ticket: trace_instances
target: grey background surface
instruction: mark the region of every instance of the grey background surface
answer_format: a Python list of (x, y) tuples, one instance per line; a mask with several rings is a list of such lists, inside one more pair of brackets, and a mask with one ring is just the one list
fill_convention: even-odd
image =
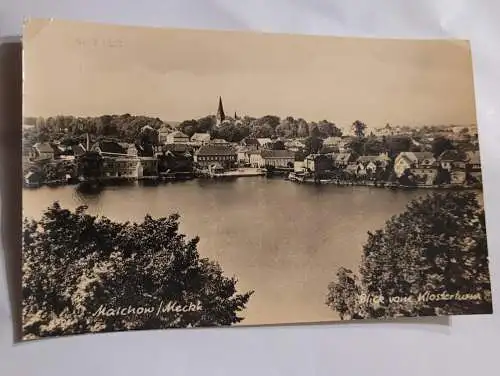
[(171, 375), (252, 375), (256, 374), (285, 375), (467, 375), (473, 373), (493, 376), (499, 368), (497, 356), (500, 342), (500, 317), (496, 315), (427, 319), (423, 321), (409, 321), (277, 327), (150, 331), (91, 335), (52, 339), (29, 343), (14, 343), (14, 320), (19, 314), (15, 304), (10, 304), (18, 291), (12, 283), (17, 277), (12, 271), (19, 266), (19, 251), (15, 237), (19, 216), (19, 184), (15, 161), (19, 153), (20, 95), (19, 71), (8, 57), (19, 53), (15, 46), (5, 46), (14, 36), (19, 35), (24, 17), (50, 17), (131, 25), (250, 30), (332, 35), (425, 38), (459, 37), (472, 40), (478, 121), (482, 154), (494, 305), (495, 312), (500, 301), (499, 285), (500, 275), (499, 249), (500, 237), (498, 233), (500, 202), (495, 190), (500, 178), (498, 147), (500, 139), (499, 114), (500, 25), (496, 22), (500, 13), (500, 1), (400, 1), (256, 0), (248, 1), (198, 0), (86, 1), (66, 0), (4, 0), (0, 3), (1, 71), (2, 96), (0, 138), (1, 239), (0, 298), (0, 375)]

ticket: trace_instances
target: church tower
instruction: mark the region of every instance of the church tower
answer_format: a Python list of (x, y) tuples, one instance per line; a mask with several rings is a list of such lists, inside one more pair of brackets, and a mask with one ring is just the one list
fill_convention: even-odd
[(225, 114), (223, 109), (222, 100), (220, 96), (219, 99), (219, 103), (217, 112), (216, 116), (217, 126), (219, 126), (225, 119)]

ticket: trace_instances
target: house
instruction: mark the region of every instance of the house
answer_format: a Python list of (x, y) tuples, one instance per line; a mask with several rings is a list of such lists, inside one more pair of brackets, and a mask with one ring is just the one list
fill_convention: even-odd
[(304, 149), (305, 147), (305, 143), (301, 142), (298, 140), (289, 140), (284, 143), (286, 149), (291, 151), (293, 152), (297, 152)]
[(224, 168), (231, 168), (236, 164), (237, 160), (237, 152), (234, 147), (222, 144), (211, 144), (207, 145), (204, 145), (195, 153), (194, 160), (200, 167), (207, 167), (217, 162)]
[(261, 158), (256, 157), (255, 161), (258, 162), (253, 164), (255, 167), (259, 167), (270, 166), (281, 168), (289, 168), (294, 165), (295, 158), (295, 154), (288, 150), (263, 150), (257, 155)]
[(353, 162), (354, 160), (354, 155), (351, 153), (339, 153), (333, 155), (333, 164), (335, 168), (342, 169), (347, 167), (349, 163)]
[(76, 145), (72, 145), (71, 148), (73, 155), (77, 158), (85, 154), (86, 150), (84, 146), (80, 143)]
[(358, 167), (356, 163), (351, 162), (344, 168), (344, 172), (348, 175), (353, 176), (357, 176), (358, 174)]
[(103, 159), (103, 178), (137, 179), (139, 177), (140, 161), (138, 157), (128, 154), (128, 144), (127, 147), (115, 141), (109, 140), (101, 140), (92, 146), (91, 151), (99, 153)]
[(454, 169), (465, 169), (467, 156), (465, 154), (455, 150), (446, 150), (440, 155), (438, 159), (440, 164), (443, 169), (450, 171)]
[(42, 184), (43, 180), (43, 177), (40, 171), (29, 171), (24, 175), (23, 182), (25, 187), (30, 188), (34, 188), (38, 187)]
[(246, 147), (246, 148), (255, 150), (259, 149), (260, 144), (256, 138), (249, 138), (247, 137), (241, 141), (240, 145)]
[(412, 175), (414, 180), (417, 185), (427, 186), (431, 186), (435, 184), (439, 172), (436, 164), (432, 166), (423, 166), (410, 168), (409, 172)]
[(361, 176), (362, 175), (370, 175), (375, 173), (377, 169), (378, 163), (377, 165), (377, 160), (378, 156), (361, 156), (356, 160), (357, 170), (357, 174)]
[(209, 133), (194, 133), (190, 140), (193, 144), (201, 146), (210, 142), (210, 138), (211, 138)]
[(394, 165), (394, 170), (397, 177), (400, 178), (408, 171), (417, 185), (430, 186), (434, 184), (439, 172), (439, 164), (431, 152), (402, 152), (396, 157)]
[(323, 146), (332, 147), (338, 147), (342, 141), (342, 138), (340, 137), (327, 137), (327, 138), (323, 140)]
[(103, 178), (135, 179), (139, 178), (140, 162), (139, 158), (126, 155), (122, 156), (105, 156), (103, 159)]
[(127, 155), (127, 148), (115, 141), (109, 140), (102, 140), (97, 142), (92, 146), (91, 150), (98, 153), (102, 155), (111, 155), (109, 156), (118, 155)]
[(456, 185), (460, 185), (465, 183), (467, 176), (467, 170), (466, 172), (467, 164), (467, 156), (466, 154), (456, 150), (446, 150), (439, 156), (438, 160), (441, 168), (449, 172), (450, 174), (450, 183)]
[(342, 136), (340, 141), (337, 145), (339, 154), (340, 153), (347, 153), (351, 151), (350, 147), (349, 146), (353, 140), (354, 138), (350, 136)]
[(312, 172), (316, 174), (321, 174), (332, 170), (333, 164), (332, 157), (324, 154), (309, 154), (304, 160), (304, 167), (306, 171)]
[(473, 151), (475, 152), (471, 152), (467, 153), (467, 155), (466, 170), (468, 174), (475, 182), (480, 183), (482, 182), (482, 172), (480, 155), (479, 151)]
[(228, 144), (228, 141), (227, 141), (223, 139), (214, 139), (210, 141), (210, 144), (220, 145), (221, 144)]
[(261, 152), (258, 150), (251, 150), (247, 152), (250, 165), (253, 167), (259, 167), (263, 165), (263, 161), (262, 159)]
[(248, 164), (249, 162), (249, 156), (248, 152), (249, 150), (245, 147), (241, 146), (237, 146), (236, 148), (237, 156), (237, 163), (240, 164)]
[(166, 136), (166, 143), (169, 144), (187, 144), (190, 140), (188, 136), (182, 132), (178, 131), (174, 131)]
[[(258, 156), (260, 155), (260, 151), (251, 148), (240, 146), (236, 146), (237, 154), (237, 160), (239, 164), (250, 164), (253, 162), (254, 165), (258, 164)], [(250, 158), (253, 154), (254, 158)]]
[(257, 142), (258, 142), (260, 148), (266, 147), (267, 145), (272, 143), (273, 141), (269, 138), (257, 138)]
[(168, 144), (161, 147), (160, 151), (155, 155), (158, 160), (158, 173), (175, 172), (193, 172), (193, 167), (194, 155), (192, 149), (188, 146), (184, 144)]
[(42, 142), (44, 143), (35, 143), (31, 148), (29, 156), (31, 160), (36, 161), (42, 161), (53, 160), (55, 156), (55, 151), (53, 147), (47, 142)]
[(160, 144), (164, 144), (168, 142), (167, 141), (168, 136), (171, 132), (171, 130), (165, 125), (163, 125), (158, 131), (158, 136), (159, 142)]
[(384, 169), (391, 163), (391, 159), (388, 154), (387, 152), (383, 153), (380, 153), (375, 159), (375, 163), (380, 167)]
[(157, 157), (139, 157), (140, 164), (139, 167), (138, 174), (138, 178), (154, 178), (159, 176), (159, 162)]
[(405, 172), (407, 170), (411, 168), (417, 168), (422, 167), (431, 168), (435, 167), (436, 160), (431, 152), (402, 152), (395, 158), (394, 165), (394, 169), (395, 173), (398, 178), (402, 176)]
[(294, 161), (294, 172), (297, 173), (303, 173), (305, 170), (305, 166), (304, 161)]
[(466, 164), (469, 170), (474, 171), (480, 171), (481, 169), (481, 162), (480, 155), (479, 151), (473, 151), (475, 152), (471, 152), (467, 153), (466, 160)]

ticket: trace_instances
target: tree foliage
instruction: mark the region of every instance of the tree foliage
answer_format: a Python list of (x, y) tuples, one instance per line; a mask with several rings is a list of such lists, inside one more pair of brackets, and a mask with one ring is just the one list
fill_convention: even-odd
[[(236, 290), (236, 278), (226, 278), (218, 264), (200, 256), (197, 250), (198, 238), (187, 240), (179, 231), (179, 216), (175, 214), (168, 217), (155, 219), (148, 215), (141, 223), (118, 223), (104, 217), (96, 217), (85, 213), (86, 207), (79, 207), (73, 212), (54, 203), (38, 221), (25, 219), (23, 226), (23, 327), (25, 339), (56, 335), (123, 330), (222, 325), (231, 325), (244, 319), (237, 314), (246, 307), (252, 292), (238, 294)], [(156, 306), (161, 302), (174, 301), (186, 304), (199, 301), (203, 310), (191, 312), (118, 316), (94, 315), (101, 307)]]
[(357, 120), (353, 122), (352, 127), (354, 134), (359, 138), (363, 138), (365, 135), (365, 133), (367, 126), (366, 124), (358, 120)]
[(435, 157), (437, 157), (441, 155), (444, 151), (450, 150), (454, 150), (455, 148), (452, 142), (448, 139), (444, 137), (437, 137), (432, 143), (432, 151)]
[(117, 138), (123, 141), (132, 143), (136, 142), (143, 128), (147, 126), (157, 130), (163, 126), (169, 126), (160, 119), (144, 116), (133, 116), (129, 114), (121, 115), (104, 115), (97, 117), (87, 117), (59, 116), (44, 118), (37, 118), (35, 128), (31, 131), (26, 131), (24, 137), (29, 139), (32, 143), (58, 139), (63, 137), (70, 138), (75, 138), (84, 143), (84, 134), (89, 133), (95, 136), (94, 138), (105, 137)]
[[(338, 272), (336, 281), (330, 283), (327, 304), (343, 318), (385, 318), (397, 316), (413, 316), (451, 314), (470, 314), (491, 313), (492, 308), (484, 211), (478, 202), (476, 194), (472, 192), (461, 193), (450, 192), (445, 194), (435, 193), (416, 199), (409, 203), (405, 212), (390, 219), (383, 229), (368, 234), (368, 239), (363, 248), (363, 255), (358, 277), (348, 269), (341, 268)], [(437, 294), (472, 294), (480, 299), (462, 299), (427, 300), (417, 298), (426, 292)], [(361, 299), (369, 296), (383, 297), (383, 301), (373, 302)], [(404, 301), (389, 301), (391, 297), (412, 297)]]
[(326, 120), (323, 120), (319, 122), (317, 126), (320, 133), (324, 138), (329, 137), (341, 137), (342, 135), (342, 131), (333, 123)]

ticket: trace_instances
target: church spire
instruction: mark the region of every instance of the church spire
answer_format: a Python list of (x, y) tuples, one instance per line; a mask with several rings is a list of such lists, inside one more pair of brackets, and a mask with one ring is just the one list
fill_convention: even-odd
[(223, 108), (222, 101), (221, 97), (219, 97), (219, 103), (217, 113), (217, 122), (218, 124), (222, 123), (225, 119), (225, 116)]

